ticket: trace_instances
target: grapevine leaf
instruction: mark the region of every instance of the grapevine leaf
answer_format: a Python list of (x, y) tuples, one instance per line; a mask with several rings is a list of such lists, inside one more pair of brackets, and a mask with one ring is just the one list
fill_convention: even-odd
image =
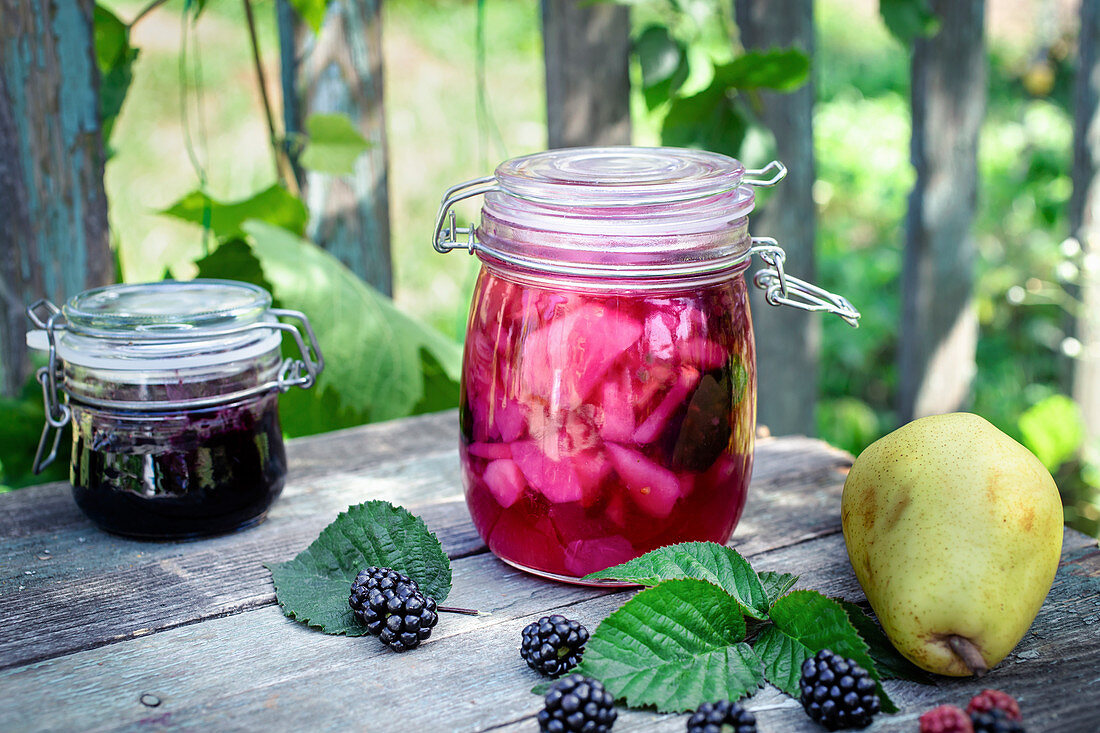
[(246, 220), (257, 219), (300, 235), (303, 233), (308, 219), (308, 213), (303, 203), (277, 183), (268, 188), (246, 199), (232, 202), (218, 201), (200, 190), (191, 191), (160, 213), (178, 218), (200, 226), (207, 227), (219, 238), (230, 238), (244, 236), (242, 226)]
[(933, 36), (940, 29), (940, 19), (933, 10), (929, 0), (879, 0), (880, 13), (890, 33), (901, 42), (907, 44), (920, 37)]
[(805, 53), (794, 48), (747, 52), (732, 61), (715, 69), (716, 78), (727, 88), (748, 89), (770, 89), (782, 92), (793, 91), (805, 83), (809, 76), (810, 59)]
[(417, 582), (422, 592), (442, 603), (451, 588), (451, 571), (448, 559), (435, 535), (428, 530), (423, 521), (406, 510), (384, 501), (375, 500), (350, 507), (325, 528), (311, 545), (290, 561), (265, 564), (271, 572), (278, 602), (287, 616), (329, 634), (363, 635), (367, 631), (354, 617), (348, 604), (351, 585), (359, 571), (368, 566), (388, 567), (404, 573)]
[(314, 114), (307, 118), (305, 124), (308, 140), (299, 160), (302, 166), (313, 171), (337, 175), (346, 175), (354, 173), (354, 165), (359, 156), (371, 146), (346, 115), (340, 114)]
[(96, 61), (100, 72), (99, 97), (99, 107), (103, 140), (109, 143), (114, 124), (120, 111), (132, 80), (132, 70), (139, 51), (130, 45), (129, 28), (111, 11), (97, 3), (93, 12), (93, 30)]
[(293, 389), (279, 397), (284, 429), (289, 435), (302, 435), (409, 415), (421, 409), (439, 409), (456, 406), (462, 354), (460, 345), (397, 308), (391, 299), (369, 286), (328, 252), (278, 227), (251, 220), (243, 225), (266, 278), (274, 285), (274, 295), (283, 306), (306, 313), (317, 336), (327, 366), (312, 390)]
[(924, 684), (932, 684), (932, 679), (929, 674), (910, 662), (897, 651), (877, 622), (866, 614), (856, 604), (841, 600), (840, 604), (844, 609), (853, 625), (869, 646), (869, 653), (882, 677), (888, 679), (903, 679)]
[(673, 38), (666, 27), (658, 25), (651, 25), (644, 30), (633, 43), (633, 50), (638, 59), (642, 74), (642, 90), (648, 108), (652, 109), (671, 97), (689, 76), (689, 67), (685, 46)]
[(222, 243), (211, 253), (194, 262), (198, 270), (197, 276), (201, 278), (226, 279), (250, 283), (258, 286), (271, 293), (273, 288), (264, 275), (261, 263), (248, 243), (241, 239), (234, 238)]
[[(812, 653), (827, 649), (854, 661), (868, 671), (875, 680), (883, 711), (890, 713), (898, 710), (880, 684), (881, 677), (869, 654), (867, 643), (862, 639), (843, 608), (838, 602), (815, 591), (799, 590), (780, 598), (771, 609), (769, 615), (777, 631), (798, 642)], [(766, 669), (782, 671), (795, 662), (801, 651), (795, 646), (772, 642), (762, 651), (768, 651), (770, 656), (762, 658)], [(777, 656), (785, 653), (792, 654), (787, 658)], [(778, 682), (768, 679), (779, 688)]]
[(717, 76), (707, 88), (689, 97), (674, 97), (662, 122), (661, 138), (662, 144), (680, 147), (700, 148), (733, 156), (737, 156), (748, 129), (748, 120), (738, 105), (729, 97), (724, 83)]
[(315, 34), (319, 33), (324, 20), (329, 0), (289, 0), (291, 6), (293, 6), (301, 19), (309, 25)]
[(768, 600), (768, 608), (771, 608), (779, 598), (783, 596), (798, 580), (798, 576), (787, 573), (780, 573), (772, 571), (766, 571), (759, 574), (760, 581)]
[(763, 664), (743, 639), (746, 629), (737, 601), (721, 588), (704, 580), (686, 578), (666, 581), (638, 594), (602, 622), (589, 641), (578, 672), (599, 679), (617, 699), (623, 699), (632, 707), (651, 705), (661, 712), (692, 710), (703, 702), (724, 699), (736, 700), (756, 690), (763, 682)]
[(748, 562), (734, 549), (711, 542), (688, 542), (659, 548), (628, 562), (585, 576), (589, 580), (608, 579), (633, 582), (648, 586), (654, 586), (663, 581), (684, 578), (694, 578), (708, 581), (722, 588), (738, 602), (744, 614), (757, 619), (765, 619), (769, 606), (769, 598), (759, 578)]

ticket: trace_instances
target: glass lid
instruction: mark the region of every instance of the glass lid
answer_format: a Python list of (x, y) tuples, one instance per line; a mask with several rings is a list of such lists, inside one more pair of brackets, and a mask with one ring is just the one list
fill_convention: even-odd
[(741, 185), (745, 172), (744, 164), (725, 155), (699, 150), (664, 148), (602, 147), (598, 148), (570, 148), (546, 151), (509, 160), (496, 167), (495, 176), (503, 192), (525, 200), (547, 204), (568, 205), (581, 200), (585, 206), (633, 206), (694, 200), (729, 192)]
[(112, 285), (83, 292), (70, 299), (62, 308), (69, 330), (76, 333), (109, 337), (146, 338), (192, 335), (199, 338), (260, 321), (271, 306), (271, 295), (261, 288), (247, 283), (225, 280), (199, 279), (185, 282), (174, 281), (134, 284)]

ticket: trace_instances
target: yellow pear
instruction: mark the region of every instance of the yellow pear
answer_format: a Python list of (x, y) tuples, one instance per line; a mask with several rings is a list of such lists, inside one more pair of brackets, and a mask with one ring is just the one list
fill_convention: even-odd
[(1052, 584), (1059, 561), (1063, 534), (1063, 512), (1058, 489), (1049, 472), (1031, 452), (980, 417), (966, 412), (920, 418), (873, 443), (857, 457), (846, 480), (842, 500), (842, 522), (849, 558), (859, 581), (890, 640), (903, 655), (925, 670), (950, 676), (980, 675), (1001, 661), (1019, 642), (1038, 612)]

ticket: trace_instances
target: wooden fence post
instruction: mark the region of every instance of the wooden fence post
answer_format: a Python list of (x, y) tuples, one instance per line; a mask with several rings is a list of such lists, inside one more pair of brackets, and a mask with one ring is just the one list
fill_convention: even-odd
[(974, 374), (978, 326), (972, 295), (976, 247), (971, 232), (976, 206), (978, 133), (985, 112), (986, 76), (983, 35), (984, 0), (931, 0), (942, 27), (936, 35), (914, 41), (912, 64), (912, 132), (911, 155), (918, 179), (910, 196), (902, 284), (902, 315), (899, 342), (899, 420), (904, 423), (916, 417), (956, 410), (966, 403)]
[(92, 38), (93, 0), (0, 0), (0, 245), (0, 394), (14, 394), (23, 384), (29, 367), (24, 340), (28, 322), (23, 312), (27, 304), (46, 296), (58, 303), (88, 287), (106, 284), (114, 279), (114, 262), (109, 248), (107, 211), (103, 183), (104, 158), (99, 116), (98, 77)]
[(305, 119), (312, 113), (339, 113), (348, 115), (371, 147), (358, 158), (353, 175), (339, 176), (307, 171), (300, 178), (304, 200), (312, 216), (306, 232), (312, 240), (327, 250), (377, 290), (392, 296), (387, 144), (384, 121), (382, 36), (379, 0), (331, 0), (321, 31), (315, 35), (287, 11), (286, 0), (279, 0), (278, 19), (280, 29), (284, 115), (287, 133), (300, 132)]
[[(812, 118), (813, 104), (813, 82), (809, 81), (793, 93), (760, 93), (762, 123), (774, 133), (778, 158), (788, 166), (788, 177), (770, 194), (766, 206), (753, 217), (753, 231), (776, 238), (786, 252), (789, 271), (811, 282), (815, 281), (815, 244), (816, 212), (811, 193), (815, 177)], [(758, 363), (758, 421), (774, 434), (814, 434), (821, 316), (786, 307), (776, 308), (767, 304), (760, 290), (752, 288), (752, 304)], [(812, 0), (735, 0), (735, 12), (741, 40), (747, 50), (794, 46), (813, 57), (814, 35)], [(745, 161), (752, 168), (767, 161)]]
[(1082, 0), (1080, 12), (1079, 58), (1075, 92), (1073, 190), (1071, 205), (1071, 227), (1083, 250), (1081, 278), (1076, 294), (1081, 305), (1075, 319), (1076, 335), (1083, 348), (1073, 364), (1072, 394), (1083, 412), (1088, 442), (1100, 440), (1100, 0)]
[(630, 35), (629, 11), (627, 7), (608, 3), (587, 4), (581, 0), (542, 0), (542, 9), (549, 148), (595, 145), (614, 145), (629, 144), (631, 135), (629, 102), (630, 94), (629, 69)]

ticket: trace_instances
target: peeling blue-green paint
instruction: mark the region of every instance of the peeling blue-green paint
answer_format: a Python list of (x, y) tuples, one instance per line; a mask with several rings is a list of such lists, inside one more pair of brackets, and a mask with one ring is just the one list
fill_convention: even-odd
[[(73, 0), (43, 0), (33, 4), (32, 25), (15, 43), (5, 44), (3, 73), (13, 109), (29, 217), (35, 240), (19, 247), (19, 270), (25, 282), (39, 281), (44, 294), (58, 299), (85, 289), (90, 249), (85, 224), (87, 187), (101, 185), (94, 167), (100, 164), (89, 151), (98, 147), (98, 100), (92, 80), (95, 74), (91, 17), (85, 11), (91, 5)], [(38, 83), (56, 63), (58, 88)], [(54, 58), (50, 57), (46, 39), (53, 45)], [(46, 149), (61, 152), (59, 160)], [(44, 164), (47, 157), (52, 158), (53, 165)]]

